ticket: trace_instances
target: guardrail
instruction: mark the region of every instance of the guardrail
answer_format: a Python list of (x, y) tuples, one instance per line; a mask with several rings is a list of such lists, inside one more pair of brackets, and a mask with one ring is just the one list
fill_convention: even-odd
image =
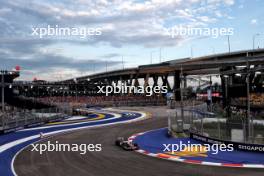
[(92, 106), (109, 107), (113, 107), (130, 106), (160, 106), (164, 106), (166, 105), (166, 101), (164, 100), (126, 100), (124, 101), (106, 101), (95, 103), (89, 103), (85, 104), (88, 106)]
[(20, 129), (26, 128), (43, 125), (43, 124), (56, 121), (59, 121), (63, 119), (67, 116), (63, 110), (56, 108), (47, 108), (49, 109), (30, 110), (32, 111), (27, 110), (27, 111), (6, 112), (0, 114), (0, 133), (6, 133), (19, 130)]

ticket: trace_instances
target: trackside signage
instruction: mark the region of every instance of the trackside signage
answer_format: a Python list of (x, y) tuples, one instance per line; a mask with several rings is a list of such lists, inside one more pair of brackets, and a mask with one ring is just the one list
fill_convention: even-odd
[(201, 141), (201, 142), (213, 144), (224, 144), (228, 145), (229, 144), (233, 144), (233, 148), (236, 150), (248, 151), (253, 152), (264, 152), (264, 145), (254, 144), (248, 144), (236, 142), (226, 141), (212, 138), (203, 136), (199, 134), (191, 133), (190, 134), (190, 138)]

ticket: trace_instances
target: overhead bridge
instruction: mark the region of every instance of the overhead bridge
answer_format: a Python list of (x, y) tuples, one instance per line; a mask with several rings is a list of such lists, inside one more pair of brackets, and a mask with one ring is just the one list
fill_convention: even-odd
[[(155, 64), (143, 65), (133, 68), (120, 69), (118, 70), (103, 72), (89, 75), (70, 79), (56, 82), (48, 83), (43, 83), (39, 84), (34, 82), (31, 84), (42, 86), (54, 87), (55, 86), (59, 87), (63, 86), (67, 86), (70, 91), (86, 90), (91, 91), (96, 93), (95, 88), (98, 85), (113, 85), (113, 83), (118, 84), (122, 83), (128, 86), (134, 86), (136, 87), (143, 83), (143, 86), (148, 86), (150, 83), (150, 79), (152, 79), (153, 86), (157, 86), (160, 81), (162, 82), (162, 86), (166, 86), (170, 92), (175, 92), (176, 98), (179, 99), (180, 95), (180, 91), (181, 83), (183, 83), (184, 87), (187, 85), (186, 80), (186, 76), (191, 75), (219, 75), (231, 70), (235, 69), (235, 66), (255, 65), (253, 66), (263, 69), (264, 63), (264, 49), (258, 49), (254, 50), (246, 50), (228, 53), (218, 54), (201, 57), (193, 58), (188, 58), (172, 60)], [(168, 79), (169, 77), (173, 77), (173, 83), (171, 84)], [(143, 81), (139, 81), (139, 79), (143, 79)]]
[(202, 57), (194, 58), (190, 58), (178, 59), (164, 62), (156, 64), (142, 65), (135, 68), (129, 68), (99, 73), (75, 78), (61, 81), (65, 83), (74, 82), (91, 81), (93, 82), (109, 80), (128, 80), (137, 78), (142, 78), (160, 76), (172, 76), (180, 72), (184, 75), (201, 75), (220, 74), (221, 70), (229, 67), (246, 65), (248, 63), (251, 65), (264, 65), (264, 49), (259, 49), (255, 50), (247, 50), (235, 52), (220, 54), (211, 55)]
[[(173, 90), (177, 91), (180, 87), (180, 74), (184, 77), (191, 75), (206, 75), (219, 74), (223, 71), (229, 70), (236, 66), (244, 66), (248, 64), (258, 66), (264, 66), (264, 49), (258, 49), (256, 50), (247, 50), (228, 53), (211, 55), (202, 57), (178, 59), (164, 62), (156, 64), (142, 65), (135, 68), (130, 68), (111, 71), (94, 74), (75, 78), (63, 81), (61, 83), (73, 84), (83, 82), (99, 84), (106, 84), (110, 85), (113, 83), (123, 82), (127, 85), (131, 85), (138, 86), (139, 84), (138, 79), (143, 78), (144, 80), (144, 86), (149, 85), (149, 79), (152, 78), (154, 83), (154, 86), (158, 84), (158, 80), (160, 76), (163, 86), (168, 86), (169, 90)], [(168, 76), (174, 76), (174, 82), (173, 87), (169, 85)]]

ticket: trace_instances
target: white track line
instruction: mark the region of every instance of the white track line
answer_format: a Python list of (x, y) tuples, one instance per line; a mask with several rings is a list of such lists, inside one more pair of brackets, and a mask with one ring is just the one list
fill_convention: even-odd
[[(202, 161), (201, 163), (191, 162), (187, 159), (178, 158), (172, 157), (165, 158), (159, 157), (159, 155), (155, 153), (150, 153), (147, 151), (140, 149), (135, 151), (136, 152), (145, 155), (161, 159), (170, 160), (170, 161), (179, 162), (190, 164), (194, 164), (210, 166), (226, 167), (230, 167), (247, 168), (264, 169), (264, 164), (241, 164), (240, 166), (235, 164), (218, 163), (214, 162), (210, 162)], [(142, 132), (144, 133), (139, 133), (135, 134), (128, 138), (128, 139), (131, 143), (137, 136), (143, 135), (143, 134), (155, 130), (149, 130), (151, 131)]]
[(33, 128), (23, 129), (16, 132), (23, 131), (29, 131), (41, 129), (53, 128), (58, 127), (62, 127), (76, 125), (84, 124), (88, 123), (86, 124), (97, 122), (102, 122), (112, 120), (118, 118), (122, 117), (121, 116), (120, 114), (112, 113), (107, 113), (109, 114), (114, 116), (114, 117), (106, 119), (99, 120), (95, 121), (91, 121), (81, 122), (75, 123), (65, 124), (50, 126), (37, 127)]
[[(135, 119), (125, 121), (108, 123), (109, 124), (100, 124), (92, 126), (78, 127), (70, 129), (67, 129), (61, 130), (45, 133), (43, 133), (44, 136), (48, 136), (55, 135), (61, 133), (71, 132), (83, 129), (85, 129), (97, 127), (101, 127), (113, 125), (118, 124), (122, 124), (126, 123), (135, 122), (143, 119), (146, 117), (146, 113), (144, 112), (136, 112), (142, 115), (141, 116)], [(4, 145), (0, 146), (0, 153), (8, 149), (20, 144), (40, 137), (40, 135), (35, 135), (28, 137), (24, 138), (8, 143)], [(12, 160), (11, 164), (11, 168), (14, 175), (17, 176), (17, 175), (14, 168), (14, 162), (18, 154), (24, 149), (30, 145), (27, 145), (16, 153)], [(36, 142), (38, 142), (43, 139), (40, 139), (40, 140)]]

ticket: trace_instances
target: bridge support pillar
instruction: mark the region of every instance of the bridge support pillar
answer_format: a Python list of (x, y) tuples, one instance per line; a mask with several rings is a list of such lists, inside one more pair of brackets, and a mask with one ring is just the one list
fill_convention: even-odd
[(148, 85), (149, 87), (149, 74), (146, 74), (146, 77), (144, 79), (144, 87), (145, 89)]
[(162, 86), (167, 86), (168, 93), (169, 92), (173, 91), (172, 90), (168, 80), (168, 74), (164, 75), (160, 78), (162, 78)]
[(175, 100), (177, 101), (181, 101), (181, 92), (180, 88), (181, 86), (180, 73), (179, 71), (175, 71), (174, 76), (174, 86)]
[(183, 84), (185, 90), (187, 87), (187, 76), (185, 74), (183, 78)]
[(159, 76), (157, 75), (153, 75), (153, 83), (154, 81), (153, 87), (158, 86), (158, 80)]

